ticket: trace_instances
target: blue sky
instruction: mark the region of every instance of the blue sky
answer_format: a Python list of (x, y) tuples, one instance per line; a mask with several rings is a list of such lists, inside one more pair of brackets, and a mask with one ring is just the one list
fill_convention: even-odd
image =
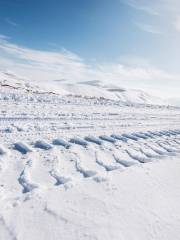
[(24, 0), (0, 0), (0, 54), (1, 58), (0, 63), (1, 69), (9, 69), (34, 80), (44, 80), (64, 78), (73, 81), (99, 79), (109, 83), (115, 83), (122, 86), (133, 88), (141, 88), (157, 94), (173, 96), (178, 96), (180, 86), (179, 79), (180, 73), (179, 63), (180, 49), (179, 45), (180, 39), (180, 4), (178, 0), (152, 0), (150, 1), (142, 0), (35, 0), (26, 1)]

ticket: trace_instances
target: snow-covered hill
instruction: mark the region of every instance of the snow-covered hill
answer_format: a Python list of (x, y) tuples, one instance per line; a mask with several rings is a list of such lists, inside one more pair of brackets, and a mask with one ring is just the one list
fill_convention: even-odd
[(134, 90), (125, 89), (121, 87), (113, 85), (105, 85), (101, 82), (97, 80), (92, 81), (88, 81), (76, 83), (66, 83), (66, 81), (55, 81), (39, 82), (31, 81), (27, 79), (20, 77), (13, 73), (9, 72), (4, 72), (0, 71), (0, 85), (2, 89), (7, 90), (16, 90), (32, 92), (41, 93), (53, 93), (61, 95), (71, 95), (75, 96), (92, 98), (103, 99), (108, 99), (130, 104), (149, 104), (162, 105), (167, 104), (163, 100), (157, 97), (151, 95), (141, 90), (137, 90), (133, 89)]
[(131, 103), (131, 104), (135, 103), (146, 104), (155, 104), (162, 105), (166, 104), (166, 101), (163, 101), (163, 99), (151, 95), (144, 91), (137, 89), (127, 89), (111, 84), (106, 85), (101, 82), (102, 81), (95, 80), (94, 81), (80, 82), (80, 84), (91, 86), (97, 87), (100, 91), (104, 91), (112, 94), (109, 96), (111, 96), (115, 99), (121, 100), (123, 102)]
[(8, 71), (0, 71), (0, 84), (1, 90), (9, 90), (13, 91), (14, 90), (27, 91), (34, 90), (35, 92), (35, 86), (36, 85), (32, 86), (31, 85), (26, 78), (22, 77), (19, 76), (12, 72)]

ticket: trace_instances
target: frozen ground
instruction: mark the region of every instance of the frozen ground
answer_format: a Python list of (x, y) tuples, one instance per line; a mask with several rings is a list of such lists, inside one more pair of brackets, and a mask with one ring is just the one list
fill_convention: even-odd
[(167, 240), (171, 239), (176, 240), (180, 239), (180, 137), (180, 108), (153, 105), (131, 104), (113, 99), (109, 100), (104, 98), (93, 98), (78, 96), (69, 96), (44, 93), (26, 93), (18, 90), (1, 88), (0, 97), (0, 240), (7, 240), (15, 239), (20, 240), (54, 240), (58, 239), (69, 240), (110, 240)]

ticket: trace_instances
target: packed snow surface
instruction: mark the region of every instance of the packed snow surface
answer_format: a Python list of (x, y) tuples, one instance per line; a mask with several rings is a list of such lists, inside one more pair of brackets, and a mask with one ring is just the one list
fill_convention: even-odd
[[(55, 240), (59, 239), (68, 240), (160, 240), (180, 240), (180, 118), (180, 108), (172, 107), (123, 101), (118, 98), (106, 98), (97, 96), (90, 98), (81, 94), (55, 94), (50, 91), (40, 91), (38, 86), (36, 90), (29, 85), (26, 89), (22, 82), (21, 87), (10, 88), (12, 76), (7, 75), (8, 82), (2, 84), (0, 91), (0, 240)], [(124, 93), (123, 89), (114, 92), (114, 86), (107, 86), (102, 89), (111, 89), (110, 93)], [(85, 83), (78, 83), (87, 88), (90, 94), (91, 90)], [(99, 88), (99, 83), (95, 81), (87, 84), (95, 85)], [(63, 90), (70, 91), (69, 87)]]

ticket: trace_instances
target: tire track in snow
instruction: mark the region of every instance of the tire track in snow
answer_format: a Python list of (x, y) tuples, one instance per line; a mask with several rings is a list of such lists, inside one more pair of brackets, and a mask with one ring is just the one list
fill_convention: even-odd
[(30, 192), (35, 189), (39, 187), (38, 184), (34, 183), (31, 178), (30, 170), (32, 169), (33, 165), (33, 160), (28, 160), (25, 165), (25, 166), (18, 179), (19, 182), (23, 189), (23, 193), (27, 193)]
[[(43, 146), (51, 146), (51, 148), (44, 148), (40, 149), (34, 148), (32, 152), (36, 151), (30, 159), (28, 151), (26, 153), (28, 159), (18, 179), (19, 182), (23, 189), (23, 193), (27, 193), (32, 191), (37, 188), (40, 188), (47, 185), (52, 187), (50, 178), (55, 180), (54, 185), (58, 186), (62, 185), (66, 187), (70, 182), (73, 184), (87, 178), (100, 182), (107, 177), (108, 172), (116, 170), (123, 170), (127, 167), (142, 163), (147, 163), (160, 158), (170, 155), (174, 155), (178, 154), (180, 147), (179, 135), (167, 136), (163, 139), (163, 135), (154, 137), (144, 138), (140, 135), (137, 135), (137, 139), (130, 139), (126, 141), (117, 140), (112, 142), (108, 140), (108, 137), (104, 138), (101, 138), (102, 144), (98, 144), (95, 142), (89, 142), (88, 145), (80, 145), (84, 142), (78, 138), (78, 142), (72, 142), (67, 150), (64, 146), (56, 145), (52, 145), (45, 141)], [(20, 153), (24, 154), (24, 149), (28, 150), (33, 148), (26, 144), (20, 144), (21, 148), (16, 148)], [(38, 172), (46, 175), (45, 180), (38, 181), (36, 176)]]
[(12, 240), (18, 240), (18, 239), (14, 233), (9, 227), (6, 223), (3, 217), (1, 215), (0, 217), (0, 239), (5, 240), (5, 239), (9, 239), (10, 238)]

